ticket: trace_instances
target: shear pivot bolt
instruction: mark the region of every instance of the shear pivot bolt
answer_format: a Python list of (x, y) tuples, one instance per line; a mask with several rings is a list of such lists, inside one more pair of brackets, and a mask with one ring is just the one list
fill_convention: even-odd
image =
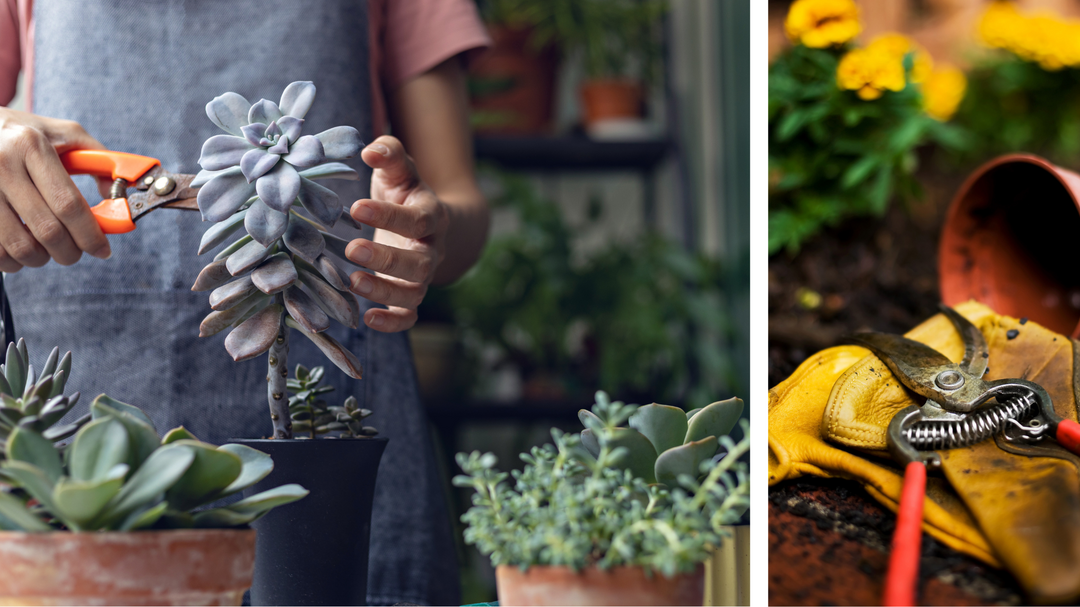
[(148, 176), (143, 179), (143, 184), (148, 187), (153, 185), (155, 178), (151, 175)]
[(952, 390), (957, 389), (963, 386), (965, 382), (963, 376), (956, 371), (948, 370), (940, 373), (935, 377), (935, 382), (939, 388), (946, 390)]
[(159, 196), (163, 196), (172, 192), (176, 185), (174, 180), (168, 177), (159, 177), (153, 184), (154, 193)]

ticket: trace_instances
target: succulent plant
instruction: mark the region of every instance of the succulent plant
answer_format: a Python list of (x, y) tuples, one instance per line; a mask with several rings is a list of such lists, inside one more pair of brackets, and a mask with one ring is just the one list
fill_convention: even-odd
[(248, 524), (275, 507), (303, 498), (308, 492), (296, 484), (280, 486), (226, 506), (199, 510), (202, 506), (238, 492), (264, 478), (274, 467), (269, 455), (242, 445), (231, 444), (218, 447), (198, 440), (181, 426), (160, 437), (149, 418), (138, 408), (101, 395), (91, 404), (91, 421), (78, 429), (70, 446), (59, 445), (28, 425), (17, 425), (5, 440), (6, 459), (0, 466), (0, 530), (33, 531), (79, 531), (234, 527)]
[(40, 434), (49, 441), (56, 441), (68, 438), (90, 419), (89, 414), (72, 422), (59, 426), (55, 425), (77, 404), (79, 396), (77, 392), (69, 396), (63, 393), (71, 367), (71, 352), (66, 352), (61, 358), (55, 346), (38, 373), (30, 363), (26, 343), (20, 338), (17, 344), (9, 342), (6, 354), (6, 363), (0, 366), (0, 462), (5, 458), (7, 438), (18, 428), (25, 428)]
[(349, 395), (341, 406), (331, 406), (319, 397), (336, 389), (332, 386), (318, 386), (324, 375), (324, 368), (320, 366), (310, 369), (298, 364), (295, 371), (295, 377), (288, 380), (287, 387), (290, 393), (289, 406), (294, 433), (307, 432), (310, 439), (325, 434), (329, 438), (357, 438), (373, 436), (378, 433), (374, 427), (362, 425), (363, 420), (372, 414), (371, 410), (359, 408), (356, 397)]
[[(740, 398), (732, 398), (685, 412), (677, 407), (655, 404), (636, 407), (628, 417), (628, 427), (617, 427), (604, 431), (604, 424), (595, 413), (584, 409), (579, 411), (579, 419), (587, 428), (581, 432), (582, 445), (594, 456), (598, 455), (603, 444), (610, 443), (612, 447), (622, 447), (626, 449), (614, 460), (614, 464), (630, 470), (637, 476), (648, 482), (676, 486), (679, 475), (698, 476), (701, 463), (717, 455), (721, 437), (726, 436), (737, 423), (745, 405)], [(605, 407), (634, 407), (620, 402), (612, 403), (606, 393), (598, 392), (596, 398)]]
[[(203, 168), (191, 185), (200, 187), (197, 200), (204, 219), (214, 223), (203, 235), (198, 255), (217, 248), (242, 228), (245, 233), (224, 247), (198, 276), (192, 291), (209, 291), (213, 311), (201, 322), (200, 336), (210, 336), (232, 326), (224, 345), (236, 362), (268, 353), (268, 393), (275, 438), (293, 438), (286, 388), (289, 327), (309, 338), (345, 374), (359, 380), (362, 372), (358, 359), (335, 339), (324, 333), (332, 319), (351, 328), (358, 328), (361, 316), (357, 299), (348, 289), (348, 277), (330, 257), (344, 258), (347, 241), (328, 232), (339, 219), (359, 230), (335, 192), (316, 183), (316, 179), (358, 179), (357, 171), (340, 162), (327, 162), (356, 156), (364, 146), (356, 129), (342, 125), (314, 135), (301, 135), (304, 119), (316, 96), (312, 82), (294, 82), (286, 88), (277, 104), (264, 98), (253, 104), (232, 91), (212, 99), (205, 108), (210, 119), (229, 134), (213, 136), (204, 143), (199, 163)], [(308, 215), (302, 214), (293, 204), (298, 200)]]
[[(513, 483), (507, 483), (508, 474), (495, 470), (496, 458), (491, 454), (457, 454), (457, 461), (466, 474), (453, 478), (456, 486), (473, 488), (472, 507), (461, 518), (466, 523), (465, 540), (490, 556), (494, 565), (512, 565), (524, 568), (534, 565), (563, 565), (578, 569), (589, 566), (604, 568), (622, 565), (641, 566), (668, 576), (691, 571), (710, 556), (726, 533), (722, 526), (737, 523), (749, 504), (749, 484), (746, 465), (738, 460), (749, 448), (749, 425), (743, 420), (744, 438), (737, 444), (728, 436), (719, 437), (726, 454), (720, 459), (704, 461), (701, 480), (685, 475), (674, 485), (650, 484), (619, 463), (621, 447), (610, 441), (602, 441), (595, 455), (587, 451), (580, 435), (565, 434), (552, 428), (553, 444), (536, 447), (521, 456), (525, 469), (513, 472)], [(635, 410), (635, 406), (612, 401), (600, 392), (589, 422), (596, 435), (614, 434)]]

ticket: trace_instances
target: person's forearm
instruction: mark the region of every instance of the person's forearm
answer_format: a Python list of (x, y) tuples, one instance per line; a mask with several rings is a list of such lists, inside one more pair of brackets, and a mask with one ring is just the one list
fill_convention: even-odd
[(490, 222), (490, 214), (488, 206), (478, 189), (470, 188), (453, 194), (436, 192), (440, 199), (449, 209), (450, 223), (446, 239), (445, 258), (438, 268), (434, 284), (443, 285), (453, 282), (466, 272), (478, 259), (486, 241)]
[(468, 125), (468, 105), (465, 87), (465, 75), (458, 58), (453, 58), (408, 82), (391, 95), (389, 109), (395, 133), (402, 141), (415, 162), (420, 175), (448, 210), (450, 219), (445, 245), (445, 255), (436, 272), (434, 284), (448, 284), (463, 275), (479, 257), (488, 233), (489, 215), (488, 206), (475, 180), (471, 134)]

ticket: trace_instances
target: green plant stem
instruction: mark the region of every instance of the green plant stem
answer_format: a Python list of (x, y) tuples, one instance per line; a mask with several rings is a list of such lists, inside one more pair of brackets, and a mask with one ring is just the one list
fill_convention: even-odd
[[(288, 405), (287, 381), (288, 369), (287, 364), (289, 331), (284, 322), (285, 316), (283, 312), (279, 325), (278, 334), (268, 353), (268, 373), (267, 377), (268, 389), (267, 393), (274, 429), (274, 439), (293, 439), (291, 418)], [(277, 295), (280, 300), (282, 295)]]

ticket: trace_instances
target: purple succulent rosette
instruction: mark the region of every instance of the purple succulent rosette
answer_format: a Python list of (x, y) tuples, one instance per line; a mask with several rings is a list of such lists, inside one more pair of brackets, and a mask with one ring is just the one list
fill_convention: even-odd
[[(339, 219), (359, 230), (335, 192), (315, 182), (322, 179), (359, 179), (357, 171), (338, 161), (358, 155), (364, 145), (356, 129), (342, 125), (314, 135), (302, 135), (304, 119), (315, 98), (315, 86), (310, 82), (294, 82), (286, 88), (277, 104), (264, 98), (253, 104), (237, 93), (229, 92), (212, 99), (205, 108), (210, 119), (228, 134), (215, 135), (204, 142), (199, 163), (202, 169), (191, 185), (200, 187), (197, 200), (204, 220), (214, 223), (202, 236), (198, 255), (217, 248), (243, 228), (244, 234), (232, 241), (203, 269), (191, 290), (210, 291), (211, 312), (200, 325), (200, 336), (210, 336), (231, 327), (224, 346), (237, 362), (270, 352), (270, 399), (278, 438), (292, 437), (283, 376), (288, 348), (288, 328), (297, 329), (316, 344), (333, 363), (355, 379), (361, 375), (359, 360), (325, 332), (333, 319), (354, 329), (360, 325), (359, 301), (348, 289), (348, 277), (330, 256), (344, 260), (347, 241), (328, 232)], [(299, 201), (306, 214), (293, 205)]]

